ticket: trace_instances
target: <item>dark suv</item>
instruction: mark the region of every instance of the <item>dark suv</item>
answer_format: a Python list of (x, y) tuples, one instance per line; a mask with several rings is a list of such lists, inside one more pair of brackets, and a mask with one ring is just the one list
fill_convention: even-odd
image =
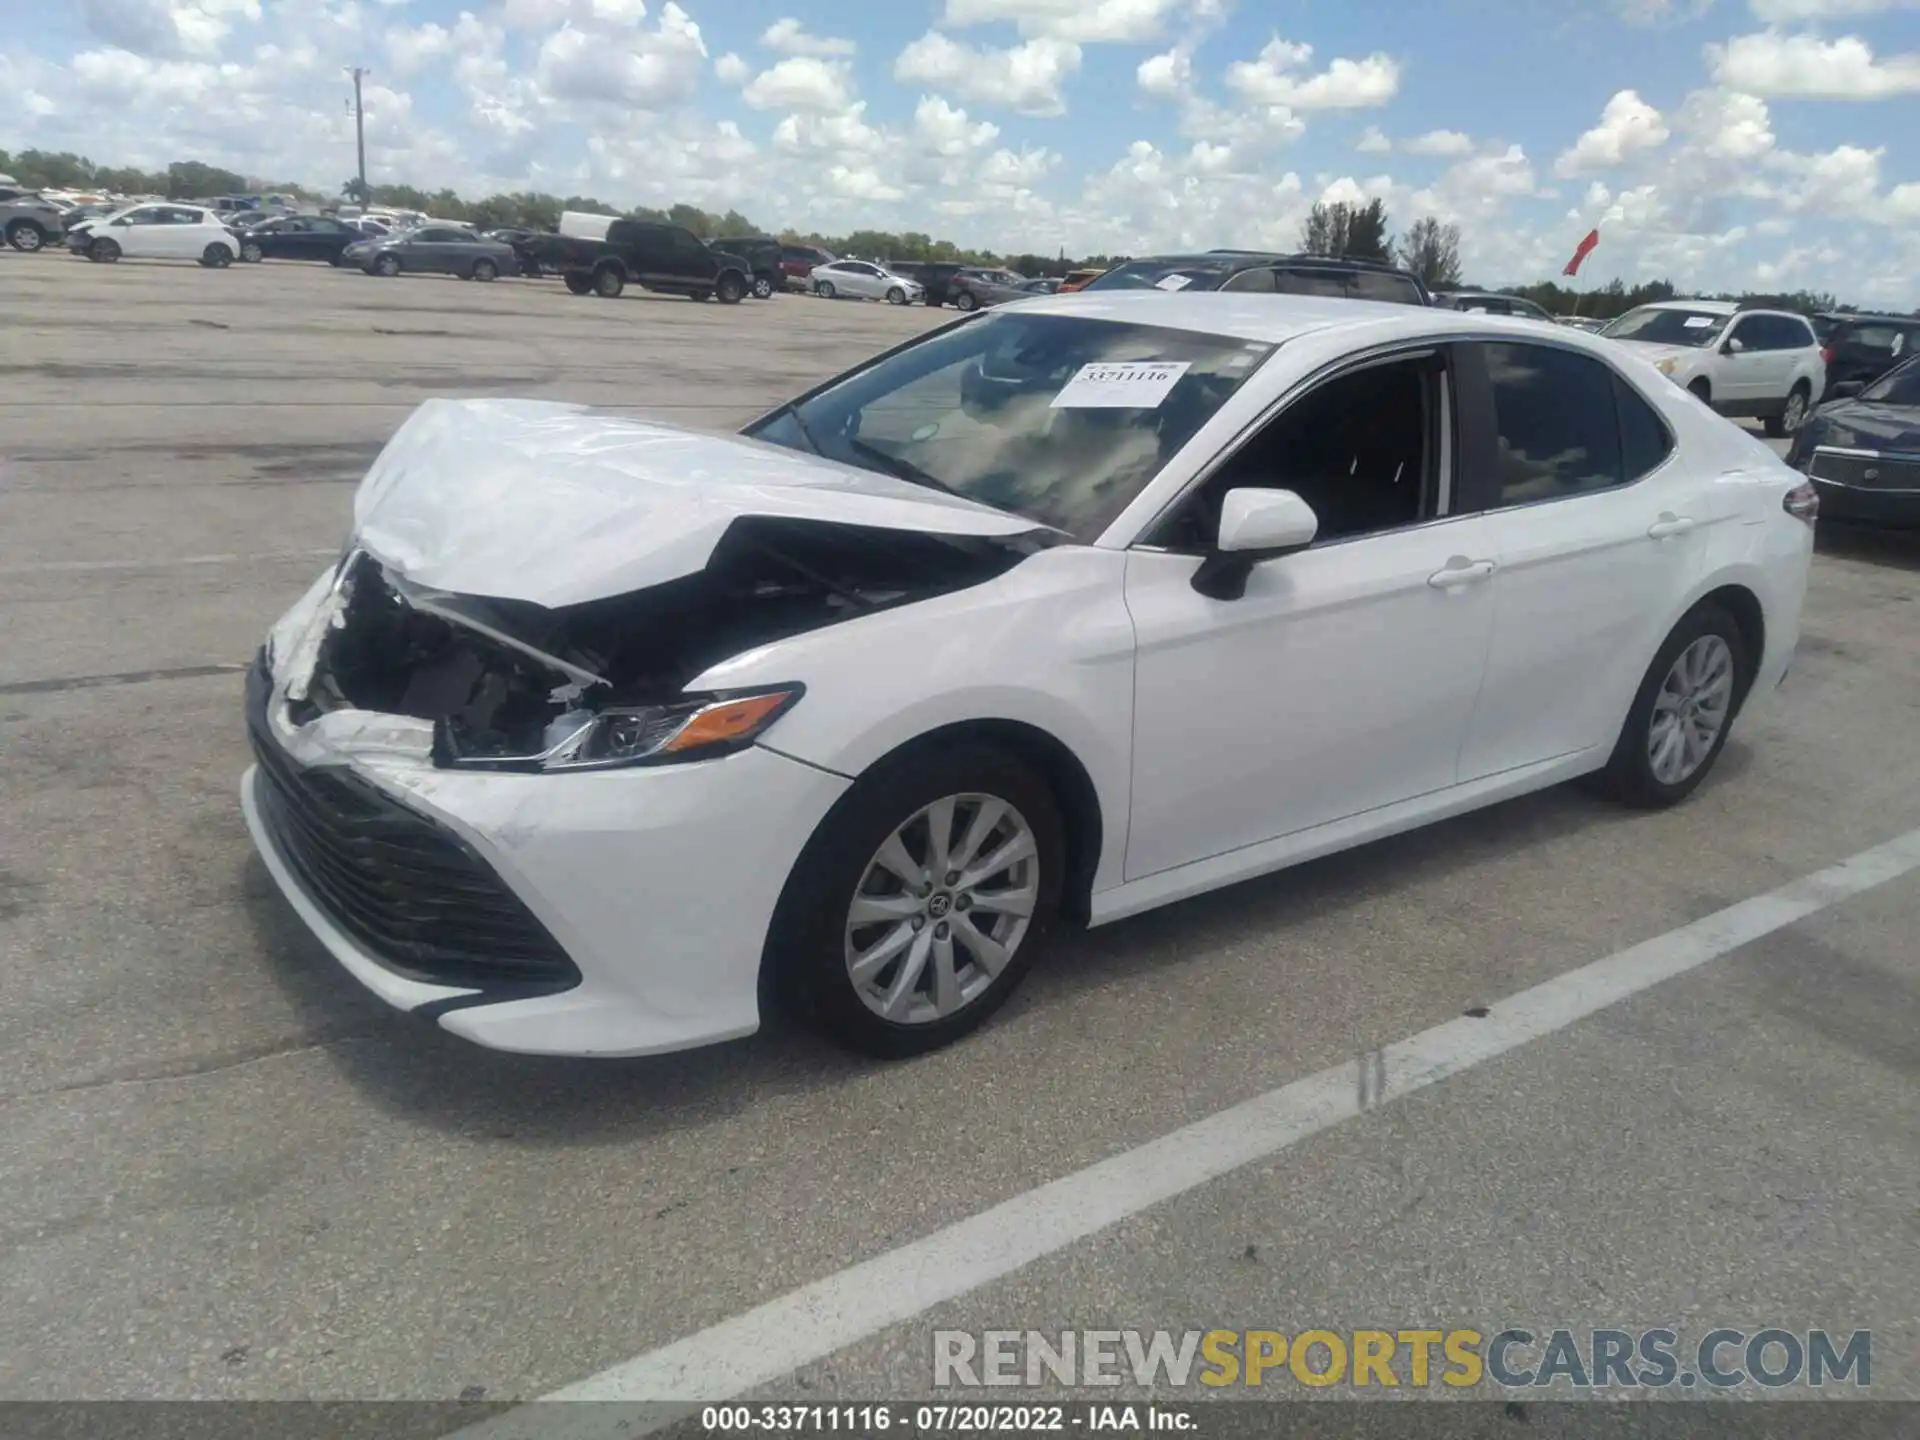
[(1822, 357), (1826, 364), (1825, 398), (1834, 398), (1837, 385), (1848, 384), (1860, 389), (1920, 350), (1920, 316), (1856, 315), (1842, 316), (1822, 338)]
[(1390, 264), (1368, 260), (1233, 250), (1216, 250), (1198, 254), (1147, 257), (1121, 263), (1088, 284), (1083, 293), (1127, 289), (1195, 290), (1314, 295), (1426, 306), (1433, 304), (1430, 294), (1415, 274)]
[(751, 276), (751, 294), (758, 299), (765, 299), (784, 286), (781, 243), (773, 238), (763, 236), (717, 238), (708, 243), (714, 250), (740, 258), (747, 263)]
[(745, 259), (709, 245), (682, 226), (620, 217), (611, 221), (602, 240), (562, 235), (535, 236), (522, 247), (542, 271), (558, 271), (570, 293), (616, 298), (630, 282), (654, 292), (683, 295), (700, 302), (715, 297), (725, 304), (737, 303), (752, 290), (753, 280)]

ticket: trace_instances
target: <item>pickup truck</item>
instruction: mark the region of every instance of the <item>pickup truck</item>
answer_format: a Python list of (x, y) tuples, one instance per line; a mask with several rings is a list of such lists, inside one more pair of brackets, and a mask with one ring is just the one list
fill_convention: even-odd
[[(577, 227), (566, 223), (576, 217), (563, 215), (562, 233), (532, 237), (519, 248), (544, 271), (557, 271), (571, 294), (618, 297), (630, 282), (650, 291), (683, 295), (701, 302), (713, 297), (726, 304), (737, 303), (752, 290), (752, 269), (743, 258), (711, 248), (686, 228), (670, 224), (621, 218), (584, 217)], [(602, 235), (565, 233), (570, 229), (597, 230), (604, 225)]]

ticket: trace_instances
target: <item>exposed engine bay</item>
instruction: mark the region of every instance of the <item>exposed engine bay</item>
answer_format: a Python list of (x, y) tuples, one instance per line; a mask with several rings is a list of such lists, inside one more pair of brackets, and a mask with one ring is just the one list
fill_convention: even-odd
[[(677, 725), (681, 714), (715, 698), (687, 695), (685, 684), (721, 660), (774, 641), (987, 582), (1061, 538), (1045, 530), (1007, 537), (948, 536), (809, 520), (747, 516), (734, 520), (699, 572), (628, 594), (555, 609), (522, 601), (455, 595), (411, 585), (362, 551), (343, 561), (341, 603), (291, 718), (300, 724), (342, 707), (433, 721), (437, 764), (531, 770), (614, 711), (631, 730)], [(626, 743), (641, 745), (646, 735), (631, 733)]]

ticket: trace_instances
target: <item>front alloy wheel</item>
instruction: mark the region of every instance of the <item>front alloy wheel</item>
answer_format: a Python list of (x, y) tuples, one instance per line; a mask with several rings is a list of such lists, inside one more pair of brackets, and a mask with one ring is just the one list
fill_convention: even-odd
[(242, 243), (240, 257), (244, 263), (259, 263), (263, 261), (264, 255), (262, 246), (256, 241), (247, 241)]
[(1006, 968), (1024, 941), (1039, 897), (1039, 859), (1033, 829), (1016, 807), (989, 794), (962, 794), (943, 797), (909, 817), (876, 850), (847, 910), (844, 963), (856, 994), (872, 1013), (896, 1024), (919, 1025), (951, 1018), (980, 997)]
[(769, 973), (783, 999), (849, 1049), (881, 1058), (900, 1058), (940, 1048), (979, 1026), (1007, 999), (1044, 946), (1062, 891), (1066, 831), (1054, 793), (1044, 776), (1018, 758), (989, 744), (966, 740), (913, 746), (870, 770), (834, 805), (790, 873), (769, 932)]
[(1727, 641), (1717, 634), (1707, 634), (1693, 641), (1675, 659), (1655, 697), (1647, 737), (1648, 766), (1655, 779), (1665, 786), (1680, 785), (1698, 771), (1710, 756), (1730, 716), (1735, 680), (1733, 653)]

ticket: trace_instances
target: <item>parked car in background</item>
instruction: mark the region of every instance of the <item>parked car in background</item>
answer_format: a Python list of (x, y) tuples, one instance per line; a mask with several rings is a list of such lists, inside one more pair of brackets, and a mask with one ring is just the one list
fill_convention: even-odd
[(1488, 292), (1436, 292), (1433, 296), (1433, 303), (1436, 307), (1497, 315), (1508, 315), (1551, 323), (1554, 317), (1542, 307), (1521, 297)]
[(837, 260), (814, 268), (811, 274), (811, 283), (815, 294), (827, 299), (843, 297), (882, 300), (895, 305), (906, 305), (925, 298), (928, 291), (920, 281), (893, 272), (874, 262), (855, 260)]
[(1018, 299), (1030, 298), (1031, 292), (1024, 289), (1027, 278), (1009, 270), (993, 267), (970, 267), (960, 270), (948, 283), (948, 299), (959, 310), (970, 311)]
[(65, 218), (72, 207), (63, 207), (34, 192), (11, 186), (0, 186), (0, 236), (17, 251), (33, 252), (60, 241), (66, 232)]
[(1058, 293), (1062, 290), (1062, 282), (1059, 278), (1047, 277), (1038, 277), (1023, 281), (1019, 288), (1024, 293), (1030, 295), (1048, 295)]
[(767, 299), (777, 290), (785, 287), (782, 265), (782, 247), (778, 239), (762, 236), (718, 237), (709, 242), (711, 248), (722, 253), (738, 257), (746, 262), (751, 280), (750, 293), (757, 299)]
[(523, 247), (544, 270), (558, 271), (571, 294), (618, 297), (630, 283), (655, 292), (682, 295), (700, 302), (714, 297), (727, 304), (736, 303), (752, 291), (752, 277), (745, 259), (712, 248), (683, 226), (628, 218), (589, 217), (605, 220), (603, 238), (565, 233), (532, 237)]
[(811, 287), (811, 270), (817, 266), (832, 263), (837, 257), (830, 252), (813, 246), (782, 243), (780, 265), (786, 286), (790, 290), (810, 291)]
[(1428, 306), (1431, 298), (1421, 280), (1410, 272), (1385, 262), (1249, 251), (1219, 250), (1198, 254), (1145, 257), (1117, 265), (1083, 287), (1088, 293), (1119, 290), (1210, 291), (1312, 295)]
[(1556, 323), (1588, 333), (1596, 333), (1604, 328), (1606, 321), (1600, 318), (1574, 315), (1557, 315), (1552, 317)]
[(1794, 432), (1825, 390), (1826, 364), (1809, 321), (1795, 312), (1742, 309), (1733, 301), (1675, 300), (1640, 306), (1604, 327), (1601, 336), (1631, 345), (1663, 373), (1724, 416), (1761, 418), (1770, 437)]
[(454, 275), (460, 278), (488, 282), (503, 274), (516, 274), (516, 263), (511, 246), (484, 238), (472, 230), (453, 226), (428, 224), (378, 239), (357, 257), (362, 268), (369, 274), (391, 277), (405, 273)]
[(1850, 312), (1818, 312), (1810, 319), (1816, 335), (1824, 344), (1828, 336), (1839, 324), (1852, 317)]
[(495, 228), (481, 232), (483, 237), (507, 245), (514, 252), (517, 275), (529, 278), (536, 278), (545, 273), (536, 253), (535, 242), (548, 232), (529, 227), (512, 226)]
[(305, 260), (340, 265), (345, 248), (361, 237), (360, 233), (343, 222), (327, 215), (267, 215), (250, 223), (234, 222), (240, 241), (240, 258), (251, 263), (267, 259)]
[(1838, 397), (1818, 409), (1796, 433), (1787, 461), (1807, 474), (1819, 492), (1821, 518), (1920, 529), (1920, 357), (1912, 356), (1866, 385), (1850, 380), (1837, 383)]
[(918, 263), (912, 275), (923, 287), (925, 305), (934, 308), (945, 306), (953, 301), (952, 285), (955, 278), (968, 267), (958, 262), (938, 261)]
[(1106, 272), (1097, 268), (1081, 268), (1069, 271), (1060, 283), (1060, 293), (1070, 293), (1083, 289)]
[(1825, 399), (1837, 396), (1836, 386), (1851, 385), (1858, 390), (1920, 350), (1920, 316), (1852, 315), (1842, 318), (1821, 337), (1826, 370)]
[(137, 205), (108, 216), (82, 221), (66, 234), (70, 251), (99, 263), (113, 263), (124, 257), (147, 259), (195, 259), (208, 268), (225, 268), (238, 256), (241, 238), (212, 211), (202, 207), (168, 202)]

